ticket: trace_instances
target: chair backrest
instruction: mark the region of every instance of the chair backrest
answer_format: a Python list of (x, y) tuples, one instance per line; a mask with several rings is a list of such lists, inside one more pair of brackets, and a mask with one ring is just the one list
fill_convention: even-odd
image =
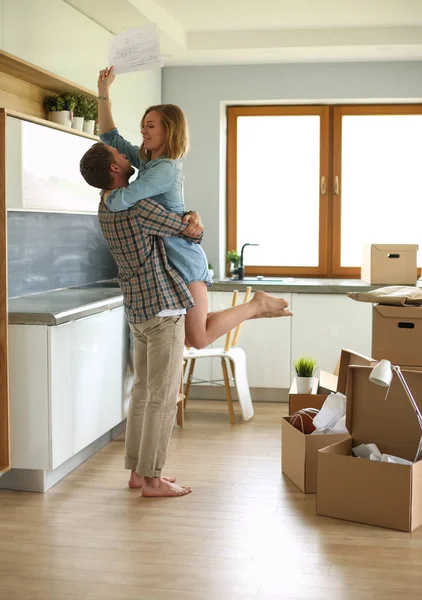
[[(240, 334), (241, 324), (240, 324), (233, 330), (229, 331), (226, 335), (226, 340), (224, 350), (226, 352), (233, 346), (237, 346), (238, 339)], [(252, 288), (249, 285), (246, 289), (244, 298), (243, 303), (247, 303), (249, 300)], [(233, 294), (232, 303), (232, 307), (236, 306), (238, 297), (238, 291), (234, 289)], [(234, 336), (232, 341), (232, 334), (234, 330)]]

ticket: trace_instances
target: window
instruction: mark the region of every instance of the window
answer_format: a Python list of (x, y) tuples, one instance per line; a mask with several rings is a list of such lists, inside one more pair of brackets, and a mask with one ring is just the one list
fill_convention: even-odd
[(281, 276), (359, 277), (363, 243), (419, 243), (422, 214), (422, 169), (419, 165), (422, 154), (422, 105), (377, 106), (302, 106), (228, 107), (227, 222), (227, 249), (240, 249), (247, 242), (260, 246), (247, 248), (245, 254), (246, 274), (251, 275)]

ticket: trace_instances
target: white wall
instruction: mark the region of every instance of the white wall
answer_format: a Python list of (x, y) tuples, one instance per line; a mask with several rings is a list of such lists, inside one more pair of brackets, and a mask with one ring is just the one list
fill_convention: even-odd
[[(97, 72), (106, 65), (109, 40), (114, 36), (61, 0), (0, 0), (0, 48), (23, 59), (96, 92)], [(161, 68), (152, 70), (117, 76), (112, 88), (113, 110), (115, 121), (123, 135), (135, 143), (140, 142), (139, 121), (146, 107), (161, 102)]]
[(408, 100), (418, 102), (422, 101), (422, 62), (392, 63), (296, 64), (210, 67), (183, 67), (165, 68), (163, 75), (163, 101), (178, 104), (185, 110), (189, 124), (191, 139), (191, 149), (185, 163), (185, 180), (186, 202), (188, 209), (196, 209), (201, 213), (206, 229), (204, 248), (215, 269), (224, 261), (225, 241), (225, 197), (225, 162), (221, 155), (225, 148), (224, 104), (241, 103), (290, 103), (329, 102), (338, 103), (344, 100), (363, 103), (371, 100), (390, 101)]

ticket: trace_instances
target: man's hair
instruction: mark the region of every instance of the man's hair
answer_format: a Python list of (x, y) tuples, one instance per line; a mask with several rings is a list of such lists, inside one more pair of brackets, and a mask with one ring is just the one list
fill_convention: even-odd
[[(187, 121), (183, 112), (179, 107), (173, 104), (151, 105), (145, 112), (141, 121), (141, 127), (143, 127), (146, 115), (150, 112), (154, 111), (160, 113), (161, 117), (161, 121), (166, 131), (167, 137), (164, 150), (164, 154), (167, 158), (174, 159), (182, 158), (188, 151), (189, 147), (189, 141)], [(142, 144), (139, 152), (141, 160), (151, 160), (151, 151), (146, 150)]]
[(113, 180), (110, 168), (113, 163), (114, 159), (113, 155), (106, 146), (106, 145), (100, 142), (97, 142), (85, 153), (80, 161), (80, 170), (81, 174), (87, 183), (92, 186), (101, 189), (111, 189), (113, 182)]

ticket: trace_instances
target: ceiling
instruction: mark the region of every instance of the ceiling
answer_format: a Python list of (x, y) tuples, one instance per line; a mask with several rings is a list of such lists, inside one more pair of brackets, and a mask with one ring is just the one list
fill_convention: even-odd
[(383, 61), (422, 60), (422, 0), (64, 0), (70, 5), (112, 33), (117, 34), (129, 27), (139, 26), (150, 22), (157, 23), (160, 31), (160, 44), (165, 66), (200, 65), (255, 64), (295, 62)]

